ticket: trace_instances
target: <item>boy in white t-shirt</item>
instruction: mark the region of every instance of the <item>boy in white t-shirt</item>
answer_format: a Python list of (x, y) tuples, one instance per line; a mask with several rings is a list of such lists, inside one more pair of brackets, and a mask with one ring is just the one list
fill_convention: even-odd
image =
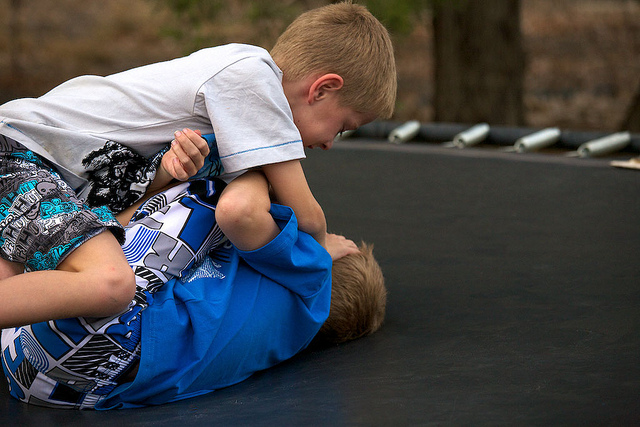
[[(294, 208), (300, 227), (323, 245), (327, 228), (324, 213), (310, 191), (299, 162), (304, 156), (303, 147), (329, 149), (337, 133), (355, 128), (378, 117), (390, 117), (395, 100), (396, 80), (392, 46), (385, 28), (362, 6), (342, 2), (304, 13), (284, 32), (270, 53), (253, 46), (229, 45), (201, 50), (185, 58), (145, 66), (106, 77), (84, 76), (68, 81), (39, 98), (12, 101), (0, 107), (0, 257), (0, 298), (3, 302), (0, 327), (16, 326), (50, 319), (85, 316), (107, 316), (126, 308), (135, 290), (135, 280), (120, 247), (122, 228), (110, 211), (122, 210), (146, 193), (158, 190), (175, 178), (183, 180), (197, 173), (220, 174), (227, 182), (247, 169), (261, 167), (278, 202)], [(167, 152), (160, 151), (172, 137), (176, 138)], [(209, 145), (200, 133), (216, 135)], [(210, 160), (203, 168), (202, 156)], [(25, 267), (31, 272), (20, 275)]]

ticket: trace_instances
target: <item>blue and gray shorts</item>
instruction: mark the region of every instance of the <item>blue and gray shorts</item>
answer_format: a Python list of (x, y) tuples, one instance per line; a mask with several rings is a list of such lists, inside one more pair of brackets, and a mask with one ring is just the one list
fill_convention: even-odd
[(0, 135), (0, 257), (17, 263), (24, 264), (27, 271), (46, 270), (54, 269), (72, 251), (86, 241), (105, 230), (111, 230), (122, 244), (124, 237), (124, 230), (107, 207), (90, 208), (77, 196), (75, 192), (55, 171), (47, 161), (13, 140)]

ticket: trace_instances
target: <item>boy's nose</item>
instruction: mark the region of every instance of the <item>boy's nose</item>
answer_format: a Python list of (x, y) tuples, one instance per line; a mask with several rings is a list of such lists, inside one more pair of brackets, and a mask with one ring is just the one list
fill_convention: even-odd
[(333, 145), (333, 140), (326, 142), (321, 145), (321, 149), (324, 150), (329, 150)]

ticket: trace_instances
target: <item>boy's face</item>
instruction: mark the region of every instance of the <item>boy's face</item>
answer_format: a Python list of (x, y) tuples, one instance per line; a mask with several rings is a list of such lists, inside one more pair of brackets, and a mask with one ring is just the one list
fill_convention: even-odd
[(351, 108), (340, 105), (336, 96), (324, 99), (322, 102), (317, 103), (304, 114), (300, 114), (297, 118), (294, 111), (294, 121), (300, 132), (305, 147), (310, 149), (319, 148), (326, 150), (330, 149), (336, 136), (340, 133), (349, 130), (354, 130), (363, 125), (372, 121), (375, 117), (371, 114), (360, 113), (355, 111)]
[(375, 119), (375, 115), (371, 113), (359, 113), (352, 108), (341, 105), (339, 90), (326, 89), (321, 87), (315, 95), (311, 94), (306, 102), (291, 105), (295, 124), (301, 135), (305, 148), (319, 148), (326, 150), (330, 149), (336, 136), (341, 132), (355, 129)]

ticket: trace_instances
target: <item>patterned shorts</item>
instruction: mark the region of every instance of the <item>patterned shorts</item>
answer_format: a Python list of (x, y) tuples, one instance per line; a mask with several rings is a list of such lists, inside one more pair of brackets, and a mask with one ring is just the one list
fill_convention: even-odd
[(0, 257), (22, 264), (30, 271), (55, 269), (66, 256), (83, 243), (108, 228), (122, 242), (124, 238), (124, 230), (107, 207), (90, 208), (79, 198), (71, 187), (49, 166), (48, 162), (11, 139), (0, 136)]

